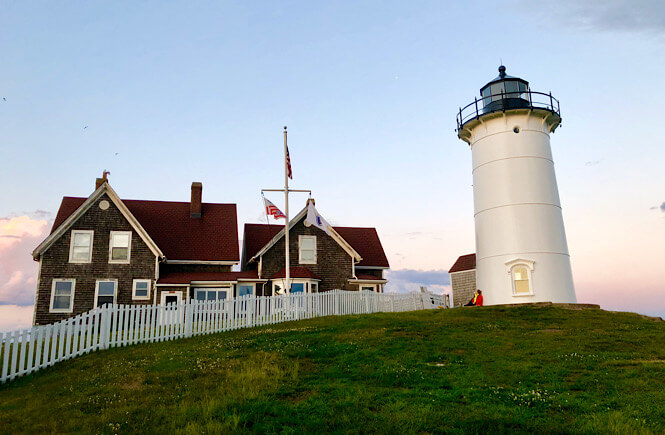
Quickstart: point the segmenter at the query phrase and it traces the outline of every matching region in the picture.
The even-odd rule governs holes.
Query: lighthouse
[[[527,80],[507,75],[505,66],[499,66],[499,75],[480,89],[480,97],[459,110],[457,117],[457,132],[459,138],[469,144],[472,154],[472,164],[476,242],[476,287],[482,291],[486,305],[542,302],[575,303],[576,299],[550,141],[550,136],[561,123],[559,102],[552,94],[532,91]]]

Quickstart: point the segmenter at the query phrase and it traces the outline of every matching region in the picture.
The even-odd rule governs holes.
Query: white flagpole
[[[284,194],[285,192],[285,213],[286,217],[285,232],[285,257],[286,287],[285,292],[290,295],[290,272],[289,227],[289,195],[288,178],[287,149],[287,128],[285,125],[284,130],[284,159],[285,181]]]

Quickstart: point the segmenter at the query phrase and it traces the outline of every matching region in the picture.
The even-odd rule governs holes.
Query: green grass
[[[245,431],[280,433],[311,432],[586,432],[642,433],[665,432],[665,323],[648,320],[637,315],[596,310],[571,311],[552,307],[524,307],[514,308],[479,308],[322,318],[163,343],[142,345],[94,353],[0,386],[0,432],[170,432],[187,433]]]

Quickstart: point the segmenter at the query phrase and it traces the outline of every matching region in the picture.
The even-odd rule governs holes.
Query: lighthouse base
[[[560,254],[542,253],[517,254],[503,255],[477,259],[476,268],[477,288],[482,291],[485,305],[521,304],[526,303],[548,302],[555,303],[577,303],[570,265],[569,256]]]

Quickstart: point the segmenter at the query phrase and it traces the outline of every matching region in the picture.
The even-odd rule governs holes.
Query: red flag
[[[280,209],[273,204],[272,202],[265,198],[264,197],[264,202],[266,210],[266,214],[274,216],[275,219],[283,218],[287,217],[282,213]]]
[[[290,157],[290,155],[287,146],[286,151],[286,161],[288,178],[293,179],[292,172]]]

